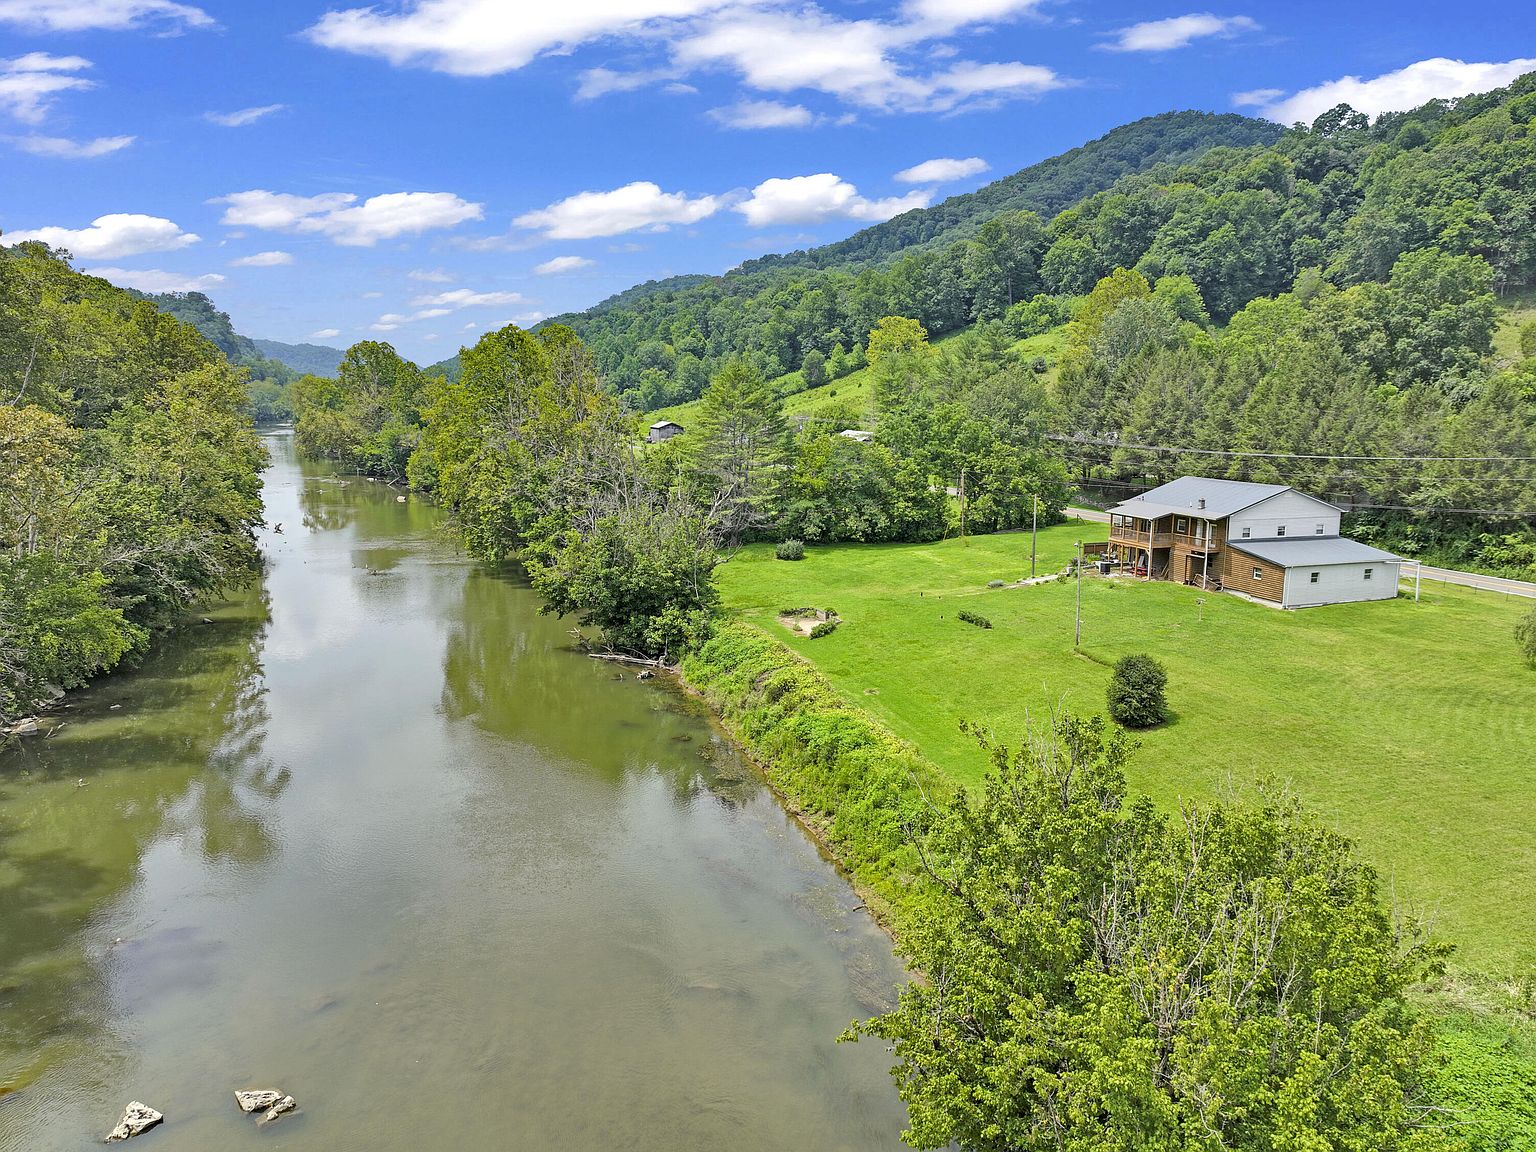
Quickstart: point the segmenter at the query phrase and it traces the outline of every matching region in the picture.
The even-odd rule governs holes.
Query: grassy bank
[[[1520,604],[1477,591],[1426,585],[1423,599],[1284,612],[1218,594],[1203,597],[1183,586],[1088,580],[1083,587],[1083,655],[1073,653],[1075,588],[1069,583],[988,590],[985,583],[1029,574],[1029,536],[1014,534],[920,546],[813,548],[802,563],[777,562],[767,548],[748,548],[720,570],[727,607],[812,660],[847,706],[867,711],[963,787],[979,782],[985,763],[958,723],[974,719],[1016,744],[1031,717],[1063,702],[1077,711],[1102,711],[1109,663],[1126,652],[1149,651],[1169,668],[1173,723],[1145,735],[1132,765],[1132,785],[1161,801],[1245,792],[1262,777],[1284,780],[1316,813],[1354,838],[1390,880],[1397,899],[1434,915],[1441,934],[1458,943],[1457,964],[1489,972],[1514,972],[1536,960],[1536,938],[1528,919],[1530,893],[1536,890],[1536,791],[1529,783],[1531,749],[1536,748],[1536,677],[1519,664],[1510,635]],[[834,634],[814,641],[793,636],[776,621],[779,608],[793,604],[835,608],[845,622]],[[1075,523],[1041,533],[1040,571],[1064,565],[1076,538],[1105,530]],[[996,625],[988,631],[958,621],[962,608],[981,613]]]

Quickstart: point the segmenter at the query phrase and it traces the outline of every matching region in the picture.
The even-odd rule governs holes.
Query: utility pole
[[[962,466],[958,491],[960,507],[960,532],[964,548],[968,546],[968,540],[966,536],[966,467]]]
[[[1083,558],[1082,543],[1079,539],[1077,543],[1077,574],[1076,603],[1075,648],[1080,648],[1081,642],[1082,621],[1081,608],[1082,576]]]
[[[1038,498],[1037,494],[1032,494],[1032,523],[1031,546],[1031,579],[1036,576],[1036,545],[1038,525]]]

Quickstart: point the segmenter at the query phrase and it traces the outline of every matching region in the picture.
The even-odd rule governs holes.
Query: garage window
[[[1325,524],[1320,522],[1315,525],[1315,535],[1323,535],[1325,531]]]
[[[1241,535],[1242,538],[1249,538],[1251,534],[1251,528],[1246,526],[1242,528]]]
[[[1277,537],[1283,537],[1286,535],[1286,525],[1279,525],[1277,528]]]
[[[1319,581],[1320,573],[1316,571],[1310,572],[1309,582],[1316,585]]]
[[[1252,571],[1254,580],[1261,580],[1263,577],[1263,570],[1259,567],[1254,567]]]
[[[1363,578],[1368,581],[1372,579],[1373,569],[1369,568],[1364,569]]]

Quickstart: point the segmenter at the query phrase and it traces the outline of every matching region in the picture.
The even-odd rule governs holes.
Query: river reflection
[[[566,624],[542,615],[516,567],[482,570],[460,558],[433,508],[383,487],[299,469],[286,438],[275,438],[267,488],[269,569],[264,588],[163,645],[141,671],[104,681],[75,701],[59,734],[0,751],[0,1150],[81,1149],[97,1141],[132,1097],[162,1108],[169,1120],[143,1146],[202,1151],[268,1143],[313,1150],[542,1146],[563,1149],[892,1148],[904,1119],[880,1048],[832,1042],[849,1020],[888,1004],[901,970],[847,887],[687,699],[571,653]],[[231,1089],[271,1084],[295,1093],[304,1111],[264,1134],[232,1108]]]

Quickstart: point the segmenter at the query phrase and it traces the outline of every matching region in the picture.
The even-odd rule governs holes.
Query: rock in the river
[[[637,674],[637,679],[644,681],[647,681],[653,679],[655,675],[654,671],[646,668]]]
[[[297,1106],[293,1096],[284,1096],[271,1106],[256,1123],[263,1125],[273,1122],[283,1115],[295,1111]]]
[[[265,1110],[272,1107],[283,1098],[284,1094],[281,1090],[245,1090],[234,1092],[235,1100],[240,1109],[247,1114]]]
[[[106,1142],[119,1142],[139,1135],[160,1124],[164,1118],[162,1113],[138,1101],[128,1103],[123,1117],[118,1124],[106,1138]]]

